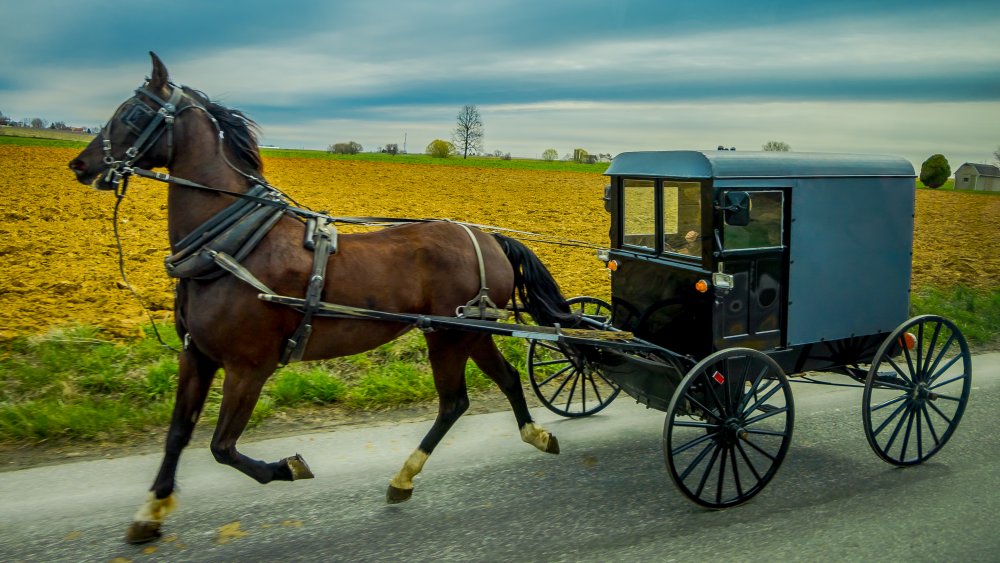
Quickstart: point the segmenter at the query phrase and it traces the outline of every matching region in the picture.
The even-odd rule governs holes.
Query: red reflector
[[[718,371],[717,371],[712,375],[712,379],[716,381],[719,384],[723,384],[725,381],[725,377]]]

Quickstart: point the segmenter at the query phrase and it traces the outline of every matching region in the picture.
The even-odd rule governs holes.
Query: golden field
[[[66,165],[78,150],[0,145],[0,319],[0,340],[74,323],[99,326],[116,336],[136,335],[138,325],[147,321],[138,304],[121,282],[111,220],[115,196],[77,184]],[[606,179],[599,174],[380,163],[361,161],[285,158],[265,158],[265,177],[305,206],[337,215],[371,215],[451,219],[542,233],[606,245],[609,222],[601,200]],[[962,284],[977,287],[995,287],[1000,276],[1000,260],[995,235],[1000,211],[1000,196],[918,190],[914,253],[914,286]],[[167,255],[165,185],[154,181],[133,180],[121,209],[120,229],[124,248],[126,273],[158,320],[170,316],[173,281],[164,274],[163,258]],[[567,295],[609,296],[608,274],[591,250],[529,243],[553,272]],[[830,272],[834,276],[847,276],[846,272]]]

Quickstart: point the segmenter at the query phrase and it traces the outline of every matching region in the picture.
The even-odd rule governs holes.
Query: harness
[[[165,101],[145,88],[137,88],[135,96],[125,102],[115,115],[122,114],[121,120],[137,137],[119,161],[113,157],[111,142],[107,135],[114,118],[101,131],[104,162],[108,167],[103,180],[114,188],[119,205],[124,197],[130,176],[135,175],[167,183],[234,196],[238,200],[210,218],[176,244],[174,253],[164,259],[167,274],[178,279],[212,280],[229,273],[261,292],[260,299],[274,302],[275,293],[241,264],[284,215],[292,216],[305,222],[304,247],[313,251],[313,261],[304,299],[295,299],[294,308],[302,312],[302,319],[292,336],[287,339],[280,358],[281,365],[301,360],[313,329],[313,317],[328,304],[321,302],[329,256],[336,253],[338,236],[334,222],[368,223],[375,222],[425,222],[430,220],[371,218],[337,218],[290,205],[285,194],[265,181],[241,171],[226,159],[221,142],[223,133],[214,117],[196,102],[178,109],[178,104],[185,97],[181,88],[174,84],[170,98]],[[173,123],[179,113],[192,108],[202,110],[213,124],[219,136],[219,153],[228,166],[253,183],[245,194],[203,185],[167,174],[145,170],[133,165],[167,132],[168,163],[173,157]],[[482,251],[473,231],[463,223],[457,223],[469,236],[476,254],[480,279],[480,292],[465,305],[456,309],[456,317],[496,320],[509,318],[509,312],[499,309],[489,297]],[[160,106],[156,112],[139,98],[140,93]],[[183,334],[185,347],[189,346],[190,334]],[[418,328],[429,331],[430,326]]]

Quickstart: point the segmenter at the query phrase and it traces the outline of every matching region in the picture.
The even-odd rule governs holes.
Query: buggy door
[[[779,188],[756,188],[752,190],[719,189],[716,209],[720,209],[716,222],[715,241],[718,251],[717,271],[724,275],[719,280],[724,286],[728,280],[731,289],[726,290],[717,283],[713,319],[715,349],[721,349],[739,346],[752,348],[763,351],[783,346],[786,315],[788,259],[786,225],[787,191]],[[723,211],[729,192],[734,192],[735,199],[744,199],[749,196],[749,220],[746,225],[729,224]]]

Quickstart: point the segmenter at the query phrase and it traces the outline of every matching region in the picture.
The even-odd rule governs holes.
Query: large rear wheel
[[[536,395],[546,408],[564,417],[583,417],[597,413],[613,401],[621,390],[617,385],[605,377],[602,367],[586,359],[582,353],[572,347],[555,342],[534,340],[529,343],[528,358],[529,379]],[[593,297],[574,297],[567,301],[572,312],[582,315],[603,326],[610,326],[611,316],[611,305],[604,301]]]
[[[869,444],[879,457],[891,464],[905,466],[919,464],[937,453],[951,437],[958,425],[964,412],[971,388],[971,356],[965,339],[953,322],[935,315],[924,315],[905,322],[887,337],[873,359],[865,384],[862,406],[864,428]]]
[[[663,433],[663,450],[670,477],[686,498],[703,507],[720,509],[742,504],[760,492],[778,471],[791,442],[794,414],[790,385],[784,373],[773,359],[753,349],[734,348],[716,352],[695,365],[682,380],[669,405]]]

